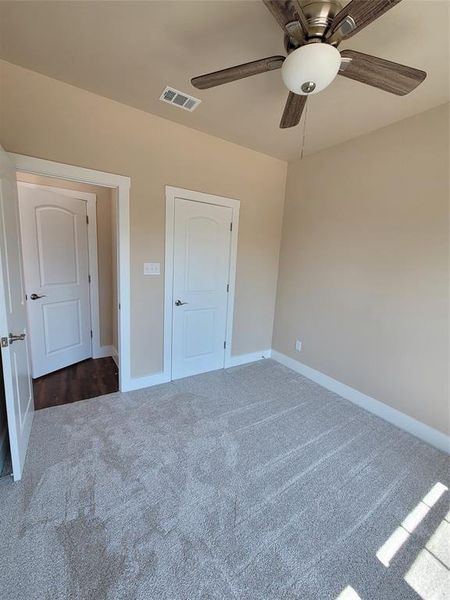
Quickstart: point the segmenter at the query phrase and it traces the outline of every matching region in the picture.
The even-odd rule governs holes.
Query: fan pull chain
[[[308,105],[309,103],[307,101],[305,108],[303,126],[302,143],[300,160],[302,160],[304,156],[304,152],[306,137],[306,126],[308,110]]]

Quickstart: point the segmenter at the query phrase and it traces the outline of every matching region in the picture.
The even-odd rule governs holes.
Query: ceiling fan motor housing
[[[323,38],[334,18],[342,8],[342,3],[336,0],[316,0],[303,3],[303,11],[308,23],[308,38]]]
[[[306,38],[303,42],[299,42],[293,37],[285,34],[284,44],[286,52],[290,53],[305,43],[316,42],[323,41],[334,18],[342,8],[342,2],[335,0],[309,0],[305,3],[302,3],[302,9],[307,23],[308,31]]]

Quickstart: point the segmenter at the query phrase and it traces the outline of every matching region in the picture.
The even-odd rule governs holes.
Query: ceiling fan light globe
[[[303,46],[291,52],[283,63],[282,70],[282,78],[285,85],[291,92],[300,95],[310,95],[318,93],[327,87],[335,78],[339,70],[341,63],[341,56],[339,51],[335,47],[325,43],[315,43]]]

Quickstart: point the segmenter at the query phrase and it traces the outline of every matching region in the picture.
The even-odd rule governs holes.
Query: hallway
[[[111,357],[96,359],[89,359],[33,380],[35,410],[66,404],[111,393],[118,391],[118,368],[114,361]]]

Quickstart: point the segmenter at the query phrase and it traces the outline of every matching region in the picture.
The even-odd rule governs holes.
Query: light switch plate
[[[160,275],[160,263],[144,263],[144,275]]]

